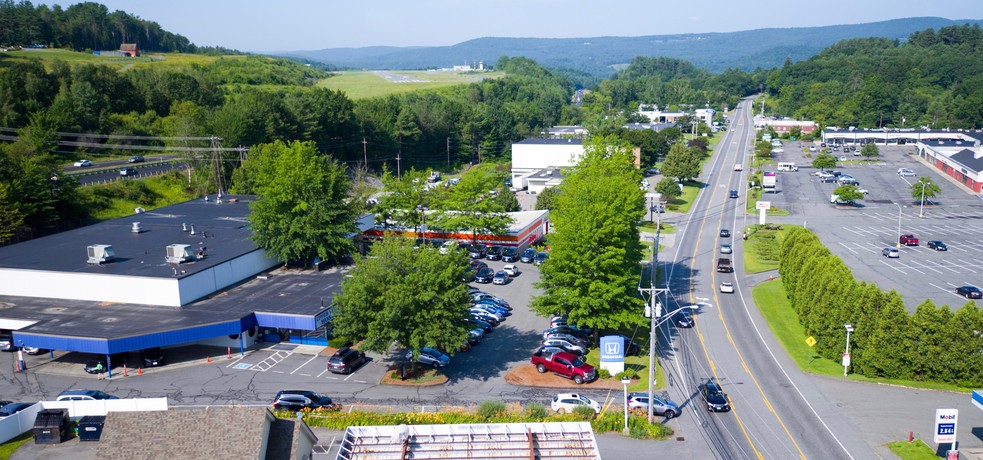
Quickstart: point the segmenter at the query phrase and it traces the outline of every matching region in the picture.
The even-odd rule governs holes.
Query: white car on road
[[[734,293],[734,287],[732,283],[730,282],[722,282],[719,287],[721,293]]]
[[[74,166],[79,167],[87,167],[92,166],[92,162],[90,160],[82,159],[83,160],[79,160],[74,163]]]
[[[916,175],[914,171],[908,168],[900,168],[896,171],[898,175],[904,177],[913,177]]]

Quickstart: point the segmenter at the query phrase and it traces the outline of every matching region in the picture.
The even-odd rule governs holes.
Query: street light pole
[[[919,216],[920,218],[923,217],[923,210],[925,198],[925,186],[929,183],[927,182],[922,182],[921,193],[921,200]]]
[[[901,206],[899,203],[894,203],[898,206],[899,210],[898,225],[898,233],[897,237],[896,246],[897,248],[901,248],[901,228],[902,210]]]
[[[623,385],[624,391],[624,430],[626,434],[629,430],[628,421],[628,397],[627,386],[632,381],[628,378],[623,378],[621,381]]]
[[[854,327],[850,324],[845,324],[846,332],[847,332],[846,339],[846,347],[842,362],[844,369],[844,377],[846,377],[848,368],[850,364],[851,359],[849,351],[850,339],[850,333],[854,331]]]

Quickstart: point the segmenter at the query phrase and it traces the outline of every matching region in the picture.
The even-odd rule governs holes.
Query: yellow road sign
[[[806,344],[810,347],[813,347],[817,342],[815,338],[811,336],[810,336],[805,340]]]

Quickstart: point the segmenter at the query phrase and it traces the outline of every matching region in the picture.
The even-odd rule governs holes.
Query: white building
[[[584,153],[583,139],[557,139],[533,138],[512,144],[512,179],[514,187],[521,188],[530,187],[529,178],[541,171],[549,169],[556,170],[576,165]]]

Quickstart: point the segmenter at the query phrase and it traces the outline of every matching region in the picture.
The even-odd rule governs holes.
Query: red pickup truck
[[[559,375],[572,379],[578,384],[594,380],[597,376],[595,369],[578,357],[570,353],[565,352],[553,353],[541,350],[533,354],[530,361],[536,366],[538,372],[543,373],[550,371]]]
[[[899,243],[908,246],[919,246],[919,240],[912,234],[904,234],[899,237]]]

